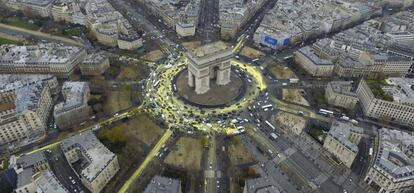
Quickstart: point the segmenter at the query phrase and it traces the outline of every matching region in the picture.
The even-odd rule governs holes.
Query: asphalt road
[[[216,139],[213,135],[210,139],[210,144],[209,149],[207,153],[207,161],[206,161],[204,166],[205,172],[204,171],[205,179],[205,193],[217,193],[217,188],[216,177],[218,172],[217,170],[216,143]]]
[[[140,10],[136,10],[135,7],[130,4],[124,0],[112,0],[110,1],[112,5],[112,6],[123,14],[131,23],[137,30],[141,30],[141,29],[145,31],[147,36],[151,36],[153,41],[157,43],[162,49],[162,51],[168,53],[172,53],[172,49],[176,44],[164,36],[164,34],[158,29],[148,20],[141,14],[140,15]]]
[[[59,147],[55,147],[50,149],[50,151],[45,151],[45,153],[52,171],[56,176],[60,183],[71,192],[82,193],[80,192],[88,193],[90,192],[82,183],[80,179],[71,167],[67,160],[66,159],[63,152],[61,151]]]
[[[219,17],[219,1],[217,0],[201,0],[200,13],[199,20],[198,29],[197,29],[199,37],[201,40],[203,44],[212,42],[217,41],[220,39],[220,30],[217,26]]]
[[[258,164],[262,169],[263,174],[264,174],[270,177],[279,184],[283,188],[285,192],[292,193],[299,193],[298,187],[291,183],[291,182],[287,176],[283,174],[283,173],[279,168],[276,162],[275,162],[267,157],[261,152],[257,149],[257,144],[245,135],[239,135],[238,137],[243,143],[248,150],[253,156],[257,160]]]

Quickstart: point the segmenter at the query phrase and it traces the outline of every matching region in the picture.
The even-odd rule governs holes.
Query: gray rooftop
[[[180,181],[175,179],[164,177],[156,175],[152,178],[150,183],[147,186],[144,192],[142,193],[181,193],[181,188]]]
[[[16,90],[18,88],[29,85],[39,82],[42,82],[50,80],[55,78],[55,76],[51,75],[44,75],[24,74],[1,74],[0,77],[0,92],[4,92]]]
[[[272,178],[272,177],[265,176],[263,177],[252,179],[250,179],[245,182],[245,188],[247,191],[247,193],[280,193],[281,191],[279,186]]]
[[[82,64],[87,65],[87,64],[92,65],[102,62],[103,62],[103,61],[108,59],[109,58],[102,53],[95,53],[88,55],[82,62]]]
[[[17,159],[17,165],[22,168],[28,168],[33,166],[40,162],[45,161],[47,160],[44,154],[44,151],[39,151],[26,155],[22,156]]]
[[[379,132],[379,147],[373,167],[378,170],[382,171],[386,173],[388,178],[390,178],[394,181],[413,180],[414,178],[414,138],[411,134],[401,131],[393,130],[385,128],[381,128]]]
[[[356,94],[357,93],[352,90],[354,90],[354,86],[353,81],[332,81],[329,83],[333,91],[339,94],[345,95],[353,97],[357,97]]]
[[[27,86],[22,87],[15,90],[16,99],[15,100],[16,111],[17,113],[21,113],[27,110],[35,112],[38,109],[39,101],[42,95],[40,94],[43,92],[44,86],[40,83],[35,83],[35,84]]]
[[[56,0],[18,0],[18,2],[30,4],[38,6],[43,6],[43,7],[48,5],[55,1]]]
[[[302,54],[314,63],[316,64],[314,65],[333,65],[332,61],[322,58],[315,54],[315,53],[312,47],[308,46],[306,46],[299,49],[298,52],[302,53]]]
[[[37,188],[43,193],[69,193],[69,192],[58,180],[54,174],[50,171],[45,171],[40,174],[36,180]]]
[[[21,169],[17,175],[17,182],[16,187],[19,188],[27,185],[31,183],[32,183],[33,179],[32,180],[33,174],[33,170],[32,168],[28,168],[23,170],[22,171]]]
[[[75,60],[83,50],[82,48],[73,46],[65,46],[62,44],[51,43],[47,44],[43,44],[28,46],[4,45],[0,46],[0,65],[9,65],[11,64],[20,66],[33,65],[49,66],[50,64],[59,65],[57,64],[64,65],[71,62]]]
[[[86,104],[87,101],[84,100],[84,96],[86,95],[88,91],[88,87],[89,87],[87,82],[75,82],[77,81],[71,82],[68,81],[64,83],[62,87],[62,91],[65,101],[57,104],[55,107],[54,114],[57,115],[71,110]]]
[[[106,148],[97,138],[92,131],[87,131],[63,140],[61,144],[61,148],[65,153],[69,151],[74,148],[78,148],[82,154],[85,159],[88,163],[81,171],[80,175],[81,175],[89,181],[93,181],[105,168],[112,160],[116,158],[116,155]]]
[[[382,87],[384,91],[389,93],[393,98],[395,102],[411,105],[414,105],[414,78],[393,78],[395,77],[386,79],[387,82],[389,86]]]
[[[348,122],[343,122],[335,121],[331,126],[330,131],[329,129],[328,135],[332,136],[335,139],[340,143],[345,146],[352,151],[356,153],[358,152],[358,146],[350,141],[350,137],[352,133],[363,134],[363,129],[359,127],[353,125],[352,123]]]

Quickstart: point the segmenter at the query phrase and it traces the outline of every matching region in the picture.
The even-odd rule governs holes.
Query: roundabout
[[[169,128],[190,134],[199,133],[199,134],[217,132],[231,135],[238,131],[231,122],[232,119],[236,119],[241,112],[245,110],[248,106],[254,102],[259,94],[265,92],[266,88],[266,84],[263,76],[260,70],[253,66],[241,62],[237,60],[231,60],[231,64],[240,74],[244,75],[246,86],[243,96],[229,105],[225,105],[220,107],[202,107],[190,104],[175,93],[174,84],[173,80],[186,70],[186,65],[187,61],[186,57],[181,57],[171,65],[160,64],[151,74],[147,82],[144,103],[150,113],[161,119],[167,124]]]
[[[229,106],[236,103],[245,96],[245,92],[247,87],[247,81],[243,80],[244,73],[241,73],[240,69],[232,70],[230,77],[230,83],[226,85],[219,85],[215,83],[211,84],[210,90],[206,93],[202,94],[197,94],[194,90],[194,88],[188,85],[188,70],[186,69],[178,73],[173,80],[173,90],[178,98],[182,100],[186,103],[193,106],[203,108],[219,108]]]

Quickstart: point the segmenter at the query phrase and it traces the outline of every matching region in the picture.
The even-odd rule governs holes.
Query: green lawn
[[[21,20],[18,18],[6,18],[8,19],[4,19],[2,22],[8,25],[10,25],[16,27],[22,28],[30,30],[35,30],[35,31],[40,29],[40,27],[34,24],[30,23],[26,21]]]
[[[9,44],[15,44],[19,45],[22,43],[20,41],[10,40],[11,39],[1,38],[0,36],[0,45]]]

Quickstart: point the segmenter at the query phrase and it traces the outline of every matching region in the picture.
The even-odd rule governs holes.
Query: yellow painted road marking
[[[119,193],[125,193],[128,191],[132,184],[134,184],[146,168],[148,165],[153,159],[157,153],[161,148],[164,143],[170,138],[173,132],[171,131],[173,130],[168,129],[160,139],[141,164],[133,174],[124,184],[118,192]]]

